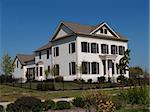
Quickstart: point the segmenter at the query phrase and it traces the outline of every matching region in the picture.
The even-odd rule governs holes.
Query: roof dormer
[[[102,35],[113,36],[119,38],[120,38],[118,34],[114,31],[113,32],[113,28],[112,30],[105,22],[103,23],[102,23],[95,28],[95,29],[90,32],[90,34]]]

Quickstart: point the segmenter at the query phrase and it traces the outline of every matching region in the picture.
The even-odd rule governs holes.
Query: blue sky
[[[83,24],[96,25],[104,21],[106,22],[116,31],[128,37],[129,41],[129,47],[131,50],[131,57],[130,66],[140,66],[144,68],[148,69],[148,56],[149,52],[148,47],[149,37],[148,33],[149,17],[149,5],[148,0],[0,0],[0,58],[6,52],[10,54],[14,58],[17,53],[25,53],[29,54],[36,49],[42,45],[48,42],[56,28],[58,24],[61,20],[75,22]]]

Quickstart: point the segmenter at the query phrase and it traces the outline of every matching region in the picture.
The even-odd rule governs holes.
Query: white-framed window
[[[75,51],[75,42],[73,42],[69,44],[69,53],[74,53]]]
[[[54,50],[54,57],[60,56],[59,55],[59,47],[55,47]]]
[[[71,75],[75,75],[76,73],[76,62],[70,62],[69,65],[69,74]]]
[[[109,50],[108,45],[104,44],[101,44],[101,53],[104,54],[108,54],[109,52]]]
[[[90,52],[89,47],[89,43],[87,42],[81,42],[81,52]]]

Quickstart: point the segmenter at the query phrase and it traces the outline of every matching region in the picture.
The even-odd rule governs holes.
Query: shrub
[[[83,108],[85,105],[85,101],[83,97],[77,97],[73,100],[73,104],[74,106]]]
[[[124,101],[125,102],[129,104],[146,104],[144,105],[149,104],[149,92],[147,88],[146,87],[142,87],[138,88],[139,87],[133,87],[135,88],[131,88],[126,91],[128,92],[120,92],[120,94],[118,96],[119,99]]]
[[[88,79],[87,82],[87,83],[91,84],[92,83],[92,79]]]
[[[85,83],[85,80],[83,79],[79,80],[83,83]]]
[[[44,82],[53,82],[54,80],[52,77],[51,79],[48,79]]]
[[[91,91],[87,92],[87,93],[85,97],[86,101],[85,99],[86,104],[86,108],[87,106],[89,110],[90,107],[93,107],[97,110],[95,111],[102,112],[114,112],[115,110],[115,105],[114,104],[108,95],[105,95],[99,92],[95,91]]]
[[[1,104],[0,107],[0,112],[5,112],[4,108]]]
[[[43,107],[46,112],[48,109],[51,109],[55,107],[55,102],[51,100],[45,100],[47,101],[43,102]]]
[[[111,77],[108,77],[108,82],[111,83]]]
[[[97,78],[99,79],[97,79],[99,83],[104,83],[105,81],[105,77],[103,76],[99,77]]]
[[[12,76],[4,75],[0,75],[0,83],[8,82],[11,83],[13,82]]]
[[[43,86],[43,85],[44,84],[40,83],[36,85],[36,89],[38,90],[42,90]]]
[[[59,76],[55,78],[55,81],[58,82],[63,82],[63,77],[61,76]]]
[[[37,90],[46,91],[51,90],[55,90],[54,84],[52,83],[47,83],[45,82],[44,84],[42,83],[37,84],[36,88]]]
[[[117,77],[117,82],[120,80],[122,84],[127,84],[128,82],[128,80],[125,76],[121,75]]]
[[[57,102],[56,103],[56,107],[55,108],[56,110],[69,109],[71,108],[70,102],[64,101],[59,101]]]
[[[29,110],[29,108],[28,110],[25,106],[24,108],[21,106],[19,106],[14,103],[11,103],[7,105],[6,112],[25,112]]]
[[[79,79],[77,79],[72,80],[76,83],[80,82],[77,80]]]
[[[26,97],[22,97],[16,100],[14,104],[20,107],[27,107],[28,109],[32,109],[34,107],[38,107],[39,106],[40,108],[41,104],[41,100],[34,97],[30,97],[28,96]]]

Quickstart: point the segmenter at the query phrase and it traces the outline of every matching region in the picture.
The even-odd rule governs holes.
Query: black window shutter
[[[97,74],[99,74],[99,63],[97,63]]]
[[[69,75],[71,75],[71,63],[69,63]]]
[[[87,47],[88,51],[89,53],[90,51],[90,47],[89,49],[90,45],[88,42],[87,46],[88,48]]]
[[[99,44],[97,44],[97,53],[99,53]]]
[[[70,43],[69,45],[69,54],[70,52]]]
[[[101,53],[103,53],[103,44],[101,44]]]
[[[90,74],[90,62],[88,62],[88,74]]]
[[[107,55],[109,52],[108,53],[109,50],[108,45],[106,45],[107,49]]]

